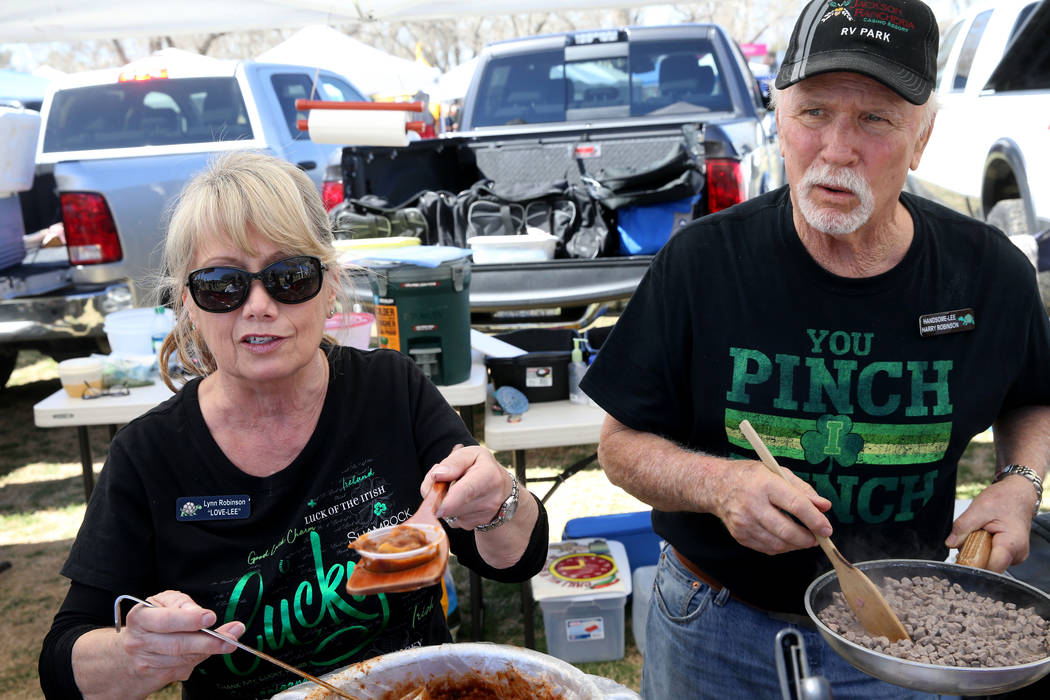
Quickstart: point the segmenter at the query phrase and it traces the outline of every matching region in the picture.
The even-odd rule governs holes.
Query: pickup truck
[[[584,325],[607,305],[628,299],[649,266],[654,250],[634,254],[620,233],[632,198],[608,196],[615,183],[633,180],[640,189],[664,187],[659,171],[684,153],[687,172],[669,171],[668,177],[687,186],[692,205],[674,225],[780,186],[785,179],[772,115],[738,45],[716,24],[634,27],[533,36],[489,44],[482,50],[460,113],[460,130],[403,146],[347,146],[339,164],[347,203],[371,201],[395,206],[428,191],[461,198],[478,182],[517,192],[562,184],[591,193],[609,233],[600,250],[575,255],[568,244],[552,259],[529,262],[477,262],[471,268],[470,297],[472,325],[485,331],[529,326]],[[457,229],[438,241],[464,245],[463,231]],[[681,187],[667,189],[682,197]],[[646,201],[659,203],[659,195]]]
[[[41,230],[62,221],[66,246],[31,251],[20,265],[0,271],[0,388],[7,382],[19,349],[35,349],[58,359],[108,350],[103,329],[106,313],[155,303],[150,275],[156,272],[169,206],[186,181],[217,153],[240,148],[265,151],[296,163],[322,187],[324,169],[337,146],[313,143],[297,126],[296,99],[359,101],[365,99],[346,78],[314,67],[220,60],[167,51],[120,68],[73,74],[51,87],[43,102],[34,188],[22,201],[26,232]]]
[[[970,8],[944,31],[938,58],[938,73],[935,94],[940,104],[933,132],[919,167],[908,177],[911,190],[996,226],[1009,235],[1037,234],[1050,227],[1050,52],[1046,38],[1050,37],[1050,3],[1046,0],[1003,0]]]

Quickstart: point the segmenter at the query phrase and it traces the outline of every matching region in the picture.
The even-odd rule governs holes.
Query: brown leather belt
[[[799,615],[788,613],[772,612],[745,600],[730,592],[730,597],[743,604],[765,614],[773,619],[798,625],[811,630],[816,630],[816,626],[808,616]],[[680,563],[695,577],[710,587],[713,591],[718,592],[725,588],[720,583],[698,567],[671,545],[670,548]]]

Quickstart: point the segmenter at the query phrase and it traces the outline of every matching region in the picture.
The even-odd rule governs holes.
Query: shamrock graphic
[[[373,511],[374,515],[378,517],[383,515],[387,510],[387,505],[382,502],[376,502],[373,506]]]
[[[852,432],[853,424],[849,417],[838,415],[825,415],[817,420],[816,430],[808,431],[801,436],[801,442],[807,462],[815,465],[829,458],[847,468],[856,463],[860,452],[863,448],[864,440],[860,435]]]
[[[958,319],[963,326],[971,325],[975,325],[975,320],[973,314],[964,314],[958,317]]]
[[[192,517],[203,508],[202,506],[196,504],[191,501],[184,502],[180,509],[180,515],[184,517]]]

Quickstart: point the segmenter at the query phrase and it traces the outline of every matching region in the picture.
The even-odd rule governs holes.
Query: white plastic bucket
[[[325,332],[336,339],[340,345],[353,347],[366,350],[370,347],[373,325],[375,318],[371,313],[363,312],[337,313],[325,322]]]
[[[111,313],[105,316],[104,328],[112,353],[126,355],[154,355],[152,336],[157,314],[153,307],[128,309]],[[173,325],[173,316],[170,309],[165,308],[164,315],[166,328],[165,333],[170,332]]]

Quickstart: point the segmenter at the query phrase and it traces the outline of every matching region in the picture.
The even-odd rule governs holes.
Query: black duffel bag
[[[404,202],[391,207],[385,199],[372,195],[344,201],[331,210],[330,217],[335,238],[364,238],[398,236],[412,236],[420,238],[422,245],[459,245],[455,239],[452,211],[453,195],[448,192],[427,190],[418,193]]]
[[[530,227],[552,234],[557,240],[555,257],[596,257],[604,245],[609,230],[587,191],[562,181],[542,185],[498,184],[488,180],[482,180],[456,196],[453,212],[456,237],[464,246],[467,239],[476,236],[525,234]]]

